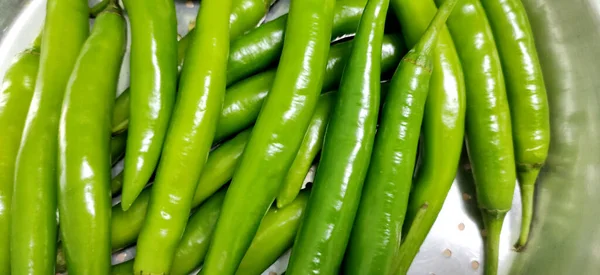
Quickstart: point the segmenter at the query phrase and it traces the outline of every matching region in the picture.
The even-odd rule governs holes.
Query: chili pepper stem
[[[422,227],[427,225],[421,222],[425,216],[429,209],[429,205],[426,201],[417,212],[408,232],[402,242],[397,259],[397,265],[394,272],[391,274],[406,274],[411,265],[414,255],[407,255],[413,251],[418,251],[421,244],[419,240],[421,238],[415,238],[417,233],[426,231]]]
[[[429,26],[419,41],[414,47],[415,52],[421,53],[426,55],[432,51],[435,46],[437,39],[439,31],[444,27],[447,19],[452,12],[458,0],[447,0],[439,7],[438,11],[435,16],[430,23]]]
[[[498,271],[499,246],[500,240],[500,235],[502,227],[506,212],[501,212],[482,210],[482,214],[485,228],[484,245],[484,254],[485,252],[484,260],[484,275],[497,275]]]
[[[539,169],[534,169],[527,171],[518,173],[521,195],[522,211],[521,226],[521,230],[519,238],[517,242],[514,246],[516,251],[522,251],[527,243],[530,231],[531,224],[532,220],[535,182],[540,171]]]

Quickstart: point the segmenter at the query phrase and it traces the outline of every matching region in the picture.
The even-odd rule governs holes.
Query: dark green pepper
[[[226,94],[223,108],[215,136],[215,142],[227,137],[253,124],[258,116],[264,100],[271,89],[275,74],[275,70],[271,70],[250,77],[229,87]],[[338,87],[345,65],[348,61],[348,56],[351,50],[353,43],[351,39],[350,41],[345,42],[332,45],[329,52],[328,60],[323,83],[322,91],[329,91]],[[391,72],[398,64],[405,51],[403,43],[399,38],[394,35],[386,35],[383,40],[381,68],[382,72]]]
[[[284,46],[272,89],[263,105],[251,136],[227,193],[222,211],[215,232],[202,273],[207,275],[211,274],[234,274],[259,227],[260,222],[272,203],[300,145],[309,123],[321,91],[330,43],[335,0],[291,1],[289,17],[287,21]],[[379,43],[377,51],[382,50]],[[379,51],[377,57],[381,58]]]
[[[518,179],[521,192],[522,210],[521,233],[515,247],[518,250],[522,249],[527,243],[532,220],[534,191],[536,179],[547,158],[550,142],[550,124],[548,100],[539,58],[536,50],[534,38],[525,9],[520,0],[487,0],[481,2],[489,19],[492,30],[497,44],[505,78],[508,98],[511,115],[513,138]]]
[[[421,126],[432,72],[433,54],[439,32],[443,27],[458,0],[447,0],[430,23],[428,28],[419,41],[402,60],[391,81],[389,90],[384,104],[370,164],[357,215],[345,260],[345,270],[347,274],[391,274],[401,242],[402,228],[406,212],[413,175]]]
[[[314,182],[313,190],[307,207],[306,214],[298,233],[291,256],[287,274],[291,275],[318,274],[338,274],[360,199],[361,191],[369,164],[375,135],[380,102],[380,76],[381,48],[389,0],[369,0],[364,10],[357,32],[349,59],[343,74],[337,100],[326,133],[321,158]]]
[[[465,107],[465,88],[463,72],[452,39],[446,27],[440,30],[436,48],[433,53],[433,69],[427,101],[425,107],[422,129],[422,140],[420,152],[421,163],[419,164],[410,197],[403,228],[404,239],[400,248],[400,254],[397,258],[399,268],[397,274],[405,274],[437,217],[456,175],[461,154],[464,135]],[[436,12],[435,3],[431,0],[414,1],[410,0],[391,0],[390,4],[399,20],[402,27],[407,46],[412,47],[420,39]]]
[[[313,117],[296,156],[287,174],[277,197],[277,207],[281,208],[294,201],[300,191],[305,178],[317,154],[321,151],[326,128],[328,124],[331,111],[335,102],[337,93],[331,92],[322,95],[318,103]]]
[[[464,70],[467,95],[466,122],[466,144],[477,192],[477,200],[482,211],[486,234],[484,270],[486,274],[495,274],[497,270],[500,232],[505,214],[511,208],[516,180],[514,154],[510,112],[500,60],[490,25],[480,2],[476,0],[462,0],[456,12],[448,19],[448,27],[453,37]]]

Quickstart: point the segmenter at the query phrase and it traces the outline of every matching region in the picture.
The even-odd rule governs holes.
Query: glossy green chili
[[[137,241],[138,248],[134,268],[134,273],[164,273],[170,270],[172,263],[172,258],[187,223],[195,190],[210,151],[225,93],[226,68],[229,46],[229,20],[232,0],[204,0],[198,12],[196,33],[192,36],[183,67],[179,85],[179,93],[156,175],[145,221]]]
[[[131,26],[131,77],[130,120],[124,166],[124,183],[122,195],[122,206],[126,211],[142,190],[152,175],[158,162],[169,123],[175,100],[175,93],[177,89],[177,21],[174,1],[161,0],[125,0],[124,4],[126,8]]]
[[[258,25],[260,21],[264,18],[270,7],[276,0],[234,0],[232,3],[232,7],[230,17],[230,28],[229,32],[230,40],[233,41]]]
[[[211,237],[221,210],[227,189],[223,189],[212,196],[198,208],[196,212],[190,216],[189,220],[180,242],[175,251],[174,256],[173,264],[169,273],[175,275],[185,275],[189,274],[198,266],[202,263],[209,247]]]
[[[260,224],[258,231],[240,264],[238,269],[235,274],[238,275],[258,275],[265,271],[272,264],[287,250],[291,247],[303,217],[310,194],[308,190],[302,190],[294,201],[282,208],[271,207]]]
[[[409,200],[406,216],[403,226],[404,239],[400,248],[400,254],[397,258],[399,268],[397,274],[405,274],[437,217],[456,174],[461,153],[464,134],[465,106],[465,87],[462,69],[451,37],[446,27],[440,30],[436,48],[433,53],[433,69],[427,101],[425,107],[422,129],[422,140],[420,153],[422,161],[417,170]],[[412,47],[420,38],[436,13],[435,3],[431,0],[416,1],[408,0],[391,0],[390,4],[403,27],[403,32],[407,46]],[[421,214],[419,219],[414,218],[420,211],[425,213]]]
[[[264,100],[267,96],[272,86],[275,74],[275,70],[271,70],[250,77],[229,87],[226,94],[223,108],[215,136],[215,142],[217,142],[253,124],[258,116]],[[328,60],[323,82],[322,91],[328,91],[337,87],[352,47],[352,40],[332,45],[329,52]],[[388,35],[384,37],[382,48],[382,57],[381,68],[382,72],[388,72],[394,69],[397,65],[405,52],[403,41],[394,35]]]
[[[126,23],[119,6],[113,2],[97,16],[90,36],[85,43],[69,80],[63,105],[59,129],[58,180],[59,178],[58,203],[61,238],[66,257],[69,272],[73,274],[108,274],[111,266],[110,224],[111,196],[109,182],[111,178],[111,167],[110,150],[112,106],[126,44]]]
[[[231,44],[227,81],[228,85],[245,78],[272,65],[280,57],[284,44],[284,35],[286,31],[286,26],[289,15],[285,15],[267,23],[243,36]],[[366,0],[338,0],[335,4],[333,22],[331,36],[333,40],[354,33],[363,11]]]
[[[432,20],[428,28],[419,41],[402,60],[390,83],[390,90],[384,104],[372,156],[355,223],[352,232],[344,267],[347,274],[391,274],[393,270],[401,241],[402,227],[406,212],[413,175],[422,120],[432,72],[432,52],[436,45],[437,37],[458,0],[447,0]]]
[[[53,274],[56,252],[57,220],[56,214],[57,180],[57,154],[58,144],[57,139],[60,111],[68,80],[82,46],[89,34],[89,23],[88,2],[84,0],[49,0],[46,7],[46,15],[42,41],[39,67],[34,94],[29,109],[16,161],[11,220],[11,274]]]
[[[335,101],[337,93],[331,92],[322,95],[318,103],[313,117],[296,156],[285,178],[277,199],[277,207],[281,208],[294,201],[301,189],[305,178],[315,158],[322,147],[325,131],[329,121],[329,117]]]
[[[230,140],[222,144],[216,149],[210,153],[199,181],[192,202],[192,207],[196,207],[199,205],[230,180],[237,165],[238,161],[242,154],[250,135],[251,129],[248,129]],[[112,219],[112,243],[113,251],[124,248],[135,243],[145,219],[146,213],[148,206],[150,192],[152,187],[144,190],[128,211],[123,211],[118,204],[113,206]]]
[[[3,134],[0,137],[0,144],[2,144],[2,150],[0,150],[0,274],[10,274],[10,225],[11,203],[13,187],[15,163],[27,114],[34,90],[38,71],[41,39],[41,34],[35,41],[31,47],[18,54],[9,68],[6,72],[0,89],[0,126],[3,130]]]
[[[246,78],[271,66],[280,56],[283,45],[283,37],[288,16],[282,16],[255,29],[231,42],[227,70],[227,81],[228,85]],[[332,33],[332,38],[342,37],[354,33],[367,0],[340,0],[336,3]],[[113,121],[113,135],[127,129],[129,122],[129,88],[116,99]],[[189,44],[189,35],[185,35],[178,43],[178,64],[182,64],[185,52]],[[246,5],[246,1],[267,1],[265,0],[235,0],[231,18],[235,16],[236,7]],[[230,21],[231,29],[240,28],[235,26],[236,22],[247,22],[243,20]],[[239,15],[234,18],[244,18],[244,16]],[[394,67],[399,63],[399,56]]]
[[[333,20],[334,0],[291,1],[283,51],[272,89],[261,110],[250,139],[226,196],[221,216],[217,223],[216,229],[203,270],[203,274],[234,274],[259,227],[260,222],[274,199],[300,145],[314,111],[322,87]],[[377,58],[381,58],[379,52]]]
[[[233,0],[232,4],[232,8],[230,16],[230,40],[235,40],[244,33],[253,29],[263,18],[268,11],[268,7],[272,4],[273,0]],[[113,134],[116,134],[127,129],[129,122],[129,110],[130,90],[126,89],[116,100],[113,121]],[[178,41],[177,48],[178,66],[182,67],[185,55],[190,43],[190,38],[195,31],[193,29]],[[250,55],[254,53],[243,47],[244,52],[237,54]],[[234,55],[236,49],[232,46],[230,57]]]
[[[360,198],[362,188],[369,164],[376,130],[380,101],[380,77],[381,47],[389,0],[368,0],[356,34],[352,51],[342,77],[338,97],[327,129],[321,158],[314,182],[314,186],[305,217],[300,228],[295,242],[287,272],[291,275],[300,274],[337,274],[340,268]]]
[[[476,0],[462,0],[456,12],[448,19],[448,27],[453,37],[464,70],[467,96],[466,119],[466,144],[476,186],[478,202],[482,212],[486,232],[486,236],[484,269],[486,274],[495,274],[497,270],[500,231],[505,214],[511,208],[516,179],[515,170],[515,161],[512,138],[510,113],[501,65],[493,35],[484,10],[480,2]]]
[[[512,123],[513,139],[517,169],[517,175],[521,191],[522,210],[521,233],[515,247],[518,251],[526,245],[529,234],[532,219],[535,182],[539,173],[547,158],[550,140],[550,125],[548,101],[542,72],[530,24],[525,10],[520,0],[489,0],[482,3],[490,23],[497,44],[505,78]]]

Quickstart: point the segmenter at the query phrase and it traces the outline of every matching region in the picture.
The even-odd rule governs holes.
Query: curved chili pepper
[[[175,101],[175,93],[177,89],[177,21],[174,2],[166,0],[125,0],[124,4],[128,14],[131,27],[131,78],[130,123],[128,133],[124,167],[124,183],[122,197],[122,206],[126,211],[137,197],[152,175],[158,162]]]
[[[111,177],[110,142],[111,136],[110,117],[121,66],[126,44],[126,23],[119,6],[113,2],[97,16],[90,37],[86,40],[70,78],[63,105],[59,129],[58,177],[59,181],[58,203],[61,237],[69,272],[73,274],[108,274],[111,264],[110,227],[111,195],[108,183]]]
[[[46,14],[36,86],[28,113],[16,161],[11,220],[11,274],[53,274],[56,252],[57,219],[56,214],[57,171],[58,127],[61,107],[68,80],[80,51],[89,33],[89,9],[87,0],[49,0],[46,7]]]
[[[362,187],[369,164],[376,128],[380,102],[380,78],[381,46],[389,0],[369,0],[366,6],[358,28],[351,54],[343,74],[337,100],[327,129],[320,162],[316,175],[315,182],[305,217],[300,228],[295,242],[287,272],[291,275],[300,274],[337,274],[341,264],[359,202]]]
[[[265,24],[234,41],[231,45],[228,67],[227,85],[229,85],[267,68],[272,65],[280,57],[284,44],[284,39],[288,17],[289,16],[285,15]],[[335,7],[333,13],[334,18],[332,27],[331,36],[334,40],[354,33],[361,17],[364,6],[367,0],[340,0],[335,2]]]
[[[0,126],[4,131],[0,138],[0,144],[2,144],[2,150],[0,150],[0,274],[10,274],[10,231],[11,225],[10,220],[15,164],[27,113],[34,91],[39,66],[40,56],[41,33],[31,47],[18,54],[4,76],[0,92]]]
[[[422,120],[430,82],[433,61],[432,52],[436,45],[438,33],[443,27],[458,0],[447,0],[434,17],[426,31],[417,43],[402,60],[391,81],[389,91],[384,104],[370,164],[357,215],[345,260],[345,270],[347,274],[390,274],[400,246],[403,224],[406,212],[413,175]]]
[[[308,0],[306,1],[292,1],[286,28],[284,47],[271,92],[261,110],[248,144],[230,185],[216,229],[203,270],[203,274],[234,274],[253,238],[264,215],[275,198],[280,185],[291,164],[308,126],[322,87],[328,52],[335,0]],[[377,58],[381,58],[379,52]]]
[[[233,41],[258,25],[260,21],[264,18],[270,7],[276,0],[233,0],[230,16],[230,27],[229,32],[230,40]]]
[[[239,82],[229,87],[226,94],[223,108],[215,136],[215,142],[227,137],[253,124],[258,116],[264,100],[271,89],[275,74],[275,70],[271,70],[256,75]],[[352,40],[332,45],[329,52],[327,65],[324,76],[322,91],[328,91],[337,88],[353,44]],[[405,51],[403,43],[399,38],[393,35],[387,35],[383,38],[381,61],[381,69],[382,73],[392,71],[398,64]]]
[[[180,242],[175,251],[174,256],[173,264],[169,273],[175,275],[186,275],[191,273],[195,268],[201,264],[207,252],[216,222],[219,217],[227,189],[223,189],[213,195],[201,205],[195,213],[190,216]]]
[[[192,202],[192,208],[197,207],[224,185],[228,182],[231,178],[250,135],[251,128],[242,132],[233,138],[223,143],[210,153],[199,181]],[[145,219],[149,202],[152,185],[144,190],[132,205],[128,211],[123,211],[121,206],[118,204],[112,207],[111,224],[111,239],[112,251],[116,251],[133,245],[137,239]],[[65,272],[66,268],[61,245],[58,249],[57,266],[57,272]]]
[[[318,103],[315,111],[313,117],[296,156],[284,180],[280,191],[277,197],[277,207],[281,208],[294,201],[300,191],[305,178],[312,164],[314,159],[322,147],[326,128],[328,124],[330,115],[336,98],[336,93],[330,92],[322,95]]]
[[[292,246],[299,227],[302,221],[310,195],[308,190],[302,190],[294,201],[282,208],[271,207],[261,222],[258,231],[240,264],[238,269],[235,274],[238,275],[250,275],[261,274],[271,265],[287,250]]]
[[[137,244],[137,252],[134,268],[135,273],[167,273],[171,268],[173,254],[184,230],[190,213],[194,192],[210,150],[222,106],[226,88],[226,68],[229,46],[229,18],[231,10],[231,0],[204,0],[198,12],[196,33],[192,36],[181,74],[178,98],[170,125],[153,186],[147,214]]]
[[[520,0],[485,0],[482,4],[488,17],[497,44],[505,78],[512,123],[513,140],[516,160],[517,174],[521,192],[522,210],[521,233],[515,247],[518,251],[527,244],[532,219],[534,191],[536,179],[547,158],[550,141],[550,125],[548,101],[539,58],[536,50],[534,38],[526,12]]]
[[[497,270],[500,231],[505,214],[511,208],[516,179],[515,170],[515,162],[509,105],[507,98],[501,64],[490,25],[480,2],[475,0],[463,0],[456,12],[448,19],[448,27],[453,37],[465,74],[465,82],[467,86],[466,131],[466,144],[476,186],[478,202],[481,209],[487,234],[486,237],[484,269],[487,274],[495,274]]]
[[[410,196],[403,228],[404,237],[397,260],[399,268],[397,274],[405,274],[437,217],[456,175],[462,149],[464,134],[465,108],[465,86],[463,72],[451,36],[447,29],[443,28],[439,34],[436,48],[433,53],[433,68],[429,91],[422,126],[421,163],[418,168]],[[419,1],[403,0],[391,0],[390,4],[398,18],[402,27],[407,46],[411,47],[419,40],[436,12],[436,7],[434,2],[430,0]]]

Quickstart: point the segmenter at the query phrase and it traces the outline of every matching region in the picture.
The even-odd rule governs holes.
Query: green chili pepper
[[[240,264],[238,269],[235,274],[238,275],[258,275],[265,271],[272,264],[287,250],[291,247],[293,243],[304,214],[309,197],[309,192],[305,189],[297,196],[295,200],[284,207],[280,209],[273,207],[266,214],[259,227],[258,231]]]
[[[264,18],[270,7],[276,0],[233,0],[230,18],[230,27],[229,32],[230,40],[233,41],[258,25],[260,21]]]
[[[313,117],[296,156],[285,178],[277,199],[277,207],[281,208],[294,201],[300,191],[305,178],[312,164],[314,159],[322,147],[325,132],[329,119],[330,113],[336,98],[336,93],[330,92],[322,95],[318,103]]]
[[[230,16],[230,40],[233,40],[256,26],[264,16],[273,0],[233,0],[232,9]],[[113,136],[126,130],[129,124],[130,90],[128,88],[116,99],[113,118]],[[190,38],[194,32],[194,28],[178,41],[177,48],[178,65],[181,67],[185,58],[185,54],[189,46]],[[242,54],[250,54],[248,51]]]
[[[432,20],[428,28],[419,41],[402,60],[390,84],[390,91],[383,106],[381,122],[377,133],[372,156],[355,223],[352,232],[344,267],[347,274],[390,274],[393,270],[393,265],[400,246],[402,229],[407,207],[414,169],[421,125],[431,77],[433,60],[432,53],[436,45],[438,33],[443,27],[458,0],[447,0]]]
[[[272,4],[273,0],[233,0],[232,5],[232,10],[230,16],[230,40],[234,40],[244,33],[254,28],[264,16],[268,10],[268,6]],[[127,129],[129,122],[129,110],[130,90],[126,89],[116,100],[113,121],[113,134],[117,134]],[[189,46],[190,38],[194,32],[194,28],[178,41],[177,48],[178,65],[182,67],[185,54]],[[244,48],[244,52],[238,54],[251,54],[255,53]],[[232,47],[230,58],[233,56],[236,49]]]
[[[230,48],[227,71],[227,81],[228,85],[246,78],[271,66],[280,56],[283,45],[283,36],[285,29],[285,25],[287,16],[283,16],[275,20],[267,23],[253,30],[232,42]],[[354,33],[364,7],[366,0],[340,0],[336,2],[335,16],[332,34],[333,38],[345,36]],[[119,133],[127,129],[129,121],[129,88],[118,97],[115,106],[113,121],[113,134]],[[187,35],[179,41],[178,48],[178,56],[179,64],[182,64],[185,52],[189,44],[189,39],[190,35]],[[246,1],[266,1],[264,0],[234,0],[234,7],[245,5]],[[243,20],[238,21],[230,21],[231,29],[235,28],[235,22],[247,22]],[[400,56],[393,66],[395,68],[400,58]],[[240,15],[235,18],[244,18]],[[235,17],[233,11],[231,17]]]
[[[250,32],[232,43],[229,57],[227,83],[229,85],[267,68],[272,65],[280,57],[284,44],[284,37],[288,15],[284,15]],[[333,22],[331,36],[333,40],[354,33],[367,0],[337,0],[335,6],[333,13]]]
[[[244,150],[252,129],[248,129],[222,144],[210,153],[201,176],[192,202],[192,207],[197,207],[224,185],[230,180],[238,161]],[[123,208],[118,204],[112,207],[111,234],[111,245],[114,252],[134,244],[137,239],[144,224],[152,187],[152,185],[144,190],[127,211],[123,211]],[[66,271],[66,267],[62,258],[58,257],[56,272],[62,272]],[[62,254],[62,249],[59,245],[59,256]]]
[[[175,94],[177,87],[177,21],[174,2],[162,0],[124,0],[131,27],[131,79],[130,120],[124,166],[124,183],[122,197],[122,207],[126,210],[130,207],[150,178],[155,169],[158,162],[175,100]]]
[[[237,165],[238,160],[242,154],[245,146],[250,135],[251,128],[242,132],[235,137],[225,142],[210,153],[195,192],[191,207],[197,207],[224,185],[230,180]],[[112,207],[111,235],[112,251],[117,251],[134,244],[137,239],[145,219],[151,192],[152,185],[144,190],[128,210],[124,212],[119,204]],[[57,264],[57,272],[62,272],[66,271],[66,267],[62,258],[58,257]],[[59,246],[59,256],[62,254],[62,248]]]
[[[511,206],[516,181],[515,168],[515,161],[512,140],[510,113],[501,65],[491,28],[480,2],[476,0],[461,0],[463,1],[448,21],[448,27],[454,39],[465,74],[465,81],[467,85],[466,132],[466,143],[477,190],[478,203],[482,211],[485,227],[487,231],[484,268],[486,274],[495,274],[497,270],[498,254],[498,242],[504,216]]]
[[[229,188],[221,214],[222,218],[218,220],[216,229],[203,270],[203,274],[234,274],[251,242],[262,219],[273,201],[298,149],[309,124],[322,88],[333,18],[334,0],[291,1],[283,51],[272,89],[261,110],[250,139]],[[378,51],[382,50],[379,44]],[[379,52],[377,58],[381,58]]]
[[[185,275],[189,274],[198,266],[202,263],[206,254],[214,228],[220,213],[227,189],[223,189],[212,196],[204,203],[201,205],[195,213],[191,215],[188,222],[179,244],[175,251],[174,256],[173,264],[169,273],[175,275]]]
[[[196,207],[199,205],[230,180],[239,159],[243,152],[251,132],[250,128],[229,140],[210,153],[198,183],[192,202],[192,207]],[[141,197],[135,201],[131,208],[127,211],[122,211],[119,205],[113,206],[112,233],[112,238],[113,250],[124,248],[134,243],[138,237],[146,215],[151,187],[141,192]]]
[[[15,163],[28,110],[34,91],[40,58],[41,33],[31,47],[17,55],[4,77],[0,90],[0,126],[3,130],[3,134],[0,137],[0,144],[2,144],[2,150],[0,150],[0,274],[10,274],[10,226],[11,202],[13,187]]]
[[[130,89],[128,88],[117,97],[114,104],[112,120],[112,130],[113,136],[117,136],[128,130],[129,125],[130,103]]]
[[[437,217],[456,174],[461,154],[464,135],[465,105],[465,87],[462,69],[451,37],[446,27],[439,34],[436,48],[433,53],[433,68],[428,96],[426,102],[422,128],[422,142],[420,152],[422,162],[417,170],[416,176],[413,180],[413,188],[410,195],[403,228],[404,238],[397,258],[398,274],[405,274]],[[436,12],[436,7],[434,2],[430,0],[417,1],[407,0],[391,0],[390,4],[403,27],[403,32],[407,46],[412,47],[420,39]]]
[[[178,99],[175,108],[156,175],[145,221],[137,241],[138,249],[133,271],[140,274],[149,273],[164,273],[170,270],[174,253],[187,223],[195,190],[210,150],[222,106],[226,88],[226,68],[229,46],[229,18],[231,10],[231,0],[204,0],[199,10],[197,18],[198,27],[196,33],[192,36],[180,79]]]
[[[68,84],[62,110],[59,129],[58,177],[59,181],[58,203],[61,238],[66,254],[68,269],[71,274],[108,274],[111,266],[110,225],[111,197],[109,183],[111,176],[110,143],[112,106],[126,44],[126,23],[117,4],[113,2],[97,16],[90,36],[85,43],[78,58]]]
[[[297,236],[288,267],[287,274],[337,274],[343,257],[359,202],[363,182],[367,173],[375,134],[380,102],[380,73],[381,47],[385,22],[389,0],[368,0],[358,28],[351,54],[343,74],[337,100],[327,129],[320,163],[316,175],[315,182],[305,217]]]
[[[275,74],[275,70],[271,70],[256,75],[230,86],[226,94],[223,108],[215,136],[215,142],[217,142],[253,124],[258,116],[264,100],[267,96],[272,86]],[[329,52],[328,60],[323,82],[322,91],[328,91],[337,87],[348,58],[353,43],[351,39],[350,41],[332,45]],[[384,37],[382,48],[382,57],[381,68],[382,72],[388,72],[392,70],[396,67],[405,51],[402,40],[392,34]]]
[[[57,219],[56,214],[57,162],[58,144],[57,140],[61,107],[68,80],[82,46],[89,32],[88,2],[84,0],[49,0],[46,7],[46,15],[42,41],[39,67],[34,94],[29,109],[16,161],[11,220],[11,274],[52,274],[54,269],[56,250]]]
[[[489,0],[482,3],[490,23],[497,44],[505,78],[512,123],[513,139],[516,160],[517,174],[521,191],[522,210],[521,233],[515,247],[518,251],[527,244],[532,218],[534,190],[537,177],[548,156],[550,137],[550,124],[548,102],[543,76],[530,24],[525,10],[520,0]]]

